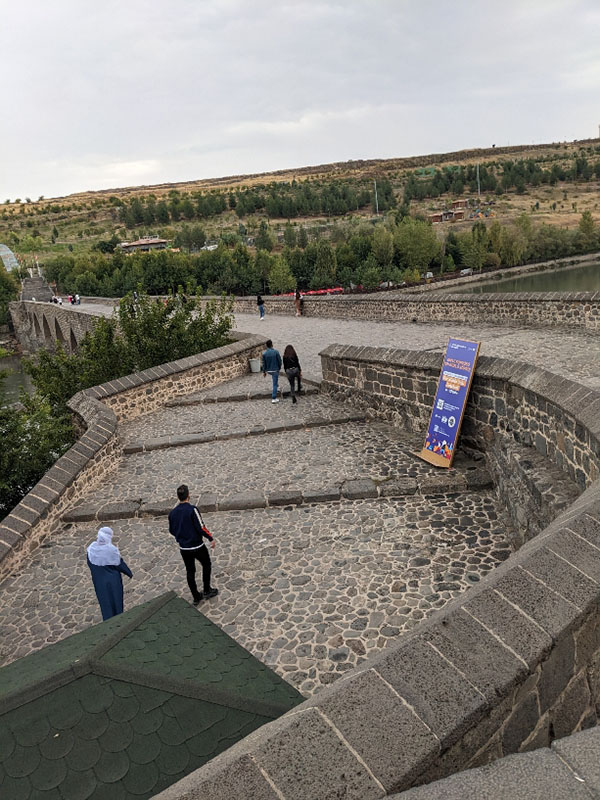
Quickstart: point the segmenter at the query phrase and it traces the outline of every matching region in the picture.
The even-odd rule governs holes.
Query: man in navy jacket
[[[176,539],[186,568],[187,582],[193,597],[193,603],[196,607],[203,598],[208,599],[218,595],[217,588],[211,588],[210,580],[211,576],[211,560],[204,539],[208,539],[213,550],[215,546],[213,537],[204,526],[198,508],[190,503],[188,485],[180,485],[177,490],[179,503],[169,514],[169,531]],[[203,592],[198,591],[195,577],[196,569],[195,563],[196,559],[201,563],[203,575]]]
[[[273,348],[273,342],[269,339],[266,343],[267,349],[262,353],[261,368],[263,375],[270,374],[272,378],[272,403],[279,403],[277,396],[279,374],[282,364],[282,359],[279,351]]]

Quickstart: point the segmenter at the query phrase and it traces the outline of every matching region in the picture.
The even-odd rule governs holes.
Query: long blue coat
[[[87,562],[91,572],[94,587],[104,621],[123,612],[123,596],[122,573],[131,578],[132,572],[122,558],[119,565],[99,566],[92,564],[88,557]]]

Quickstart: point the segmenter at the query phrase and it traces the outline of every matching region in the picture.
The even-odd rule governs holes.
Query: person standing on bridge
[[[282,359],[279,351],[273,348],[273,342],[269,339],[266,343],[266,350],[262,352],[261,363],[261,371],[266,378],[267,373],[271,375],[272,379],[272,403],[279,403],[277,396],[279,375],[282,364]]]
[[[218,595],[218,589],[211,587],[211,560],[204,539],[209,541],[213,550],[215,546],[214,539],[204,524],[199,509],[190,503],[188,485],[183,484],[177,488],[178,505],[169,512],[169,532],[177,541],[186,569],[187,582],[193,597],[193,605],[197,606],[203,599],[209,599]],[[203,593],[198,590],[195,577],[196,569],[196,559],[201,563],[203,578]]]
[[[132,572],[122,558],[117,547],[112,544],[113,530],[109,527],[101,527],[98,532],[96,541],[90,544],[87,550],[87,561],[91,574],[94,587],[104,621],[123,612],[123,596],[122,573],[132,579]]]

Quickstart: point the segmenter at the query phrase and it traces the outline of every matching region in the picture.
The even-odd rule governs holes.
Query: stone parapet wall
[[[583,491],[600,477],[600,392],[531,365],[482,355],[478,361],[463,420],[462,437],[482,450],[487,450],[495,438],[505,436],[518,443],[533,447],[563,470]],[[338,345],[333,344],[321,353],[323,370],[322,390],[342,399],[351,399],[352,403],[412,430],[424,430],[429,419],[443,358],[442,354],[416,351]]]
[[[341,296],[306,296],[304,302],[305,316],[372,321],[481,323],[516,323],[521,325],[574,327],[594,331],[600,331],[600,292],[585,293],[516,293],[461,295],[445,294],[417,295],[405,294],[388,297],[385,293]],[[296,314],[293,297],[265,297],[266,314]],[[256,298],[245,297],[235,299],[234,311],[238,313],[257,313]]]
[[[258,356],[264,347],[264,337],[237,333],[232,336],[237,341],[220,348],[166,364],[79,392],[68,403],[83,434],[0,524],[0,581],[11,574],[45,538],[59,530],[62,516],[68,508],[81,499],[115,467],[121,456],[122,447],[117,432],[118,423],[155,409],[177,395],[208,387],[246,373],[249,369],[248,360]]]
[[[466,436],[475,447],[521,437],[521,444],[533,450],[545,443],[546,456],[588,487],[551,523],[475,587],[420,623],[407,635],[274,723],[266,725],[157,797],[161,800],[195,800],[201,797],[253,797],[259,800],[377,799],[512,754],[546,746],[556,738],[597,724],[600,711],[600,480],[598,478],[599,394],[525,365],[514,365],[497,359],[480,359],[468,410]],[[324,389],[341,398],[351,395],[353,403],[416,428],[425,426],[434,394],[441,357],[430,353],[332,346],[323,352]],[[538,424],[528,445],[522,444],[533,420]]]

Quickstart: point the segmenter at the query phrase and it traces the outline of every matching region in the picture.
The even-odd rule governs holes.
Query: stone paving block
[[[107,503],[98,510],[97,517],[98,520],[110,520],[127,519],[135,516],[140,506],[140,501],[131,501],[129,502],[123,502]]]
[[[419,716],[441,740],[445,748],[449,746],[484,712],[488,705],[483,695],[468,682],[461,673],[421,638],[416,637],[391,650],[374,668],[415,710]],[[430,680],[433,673],[436,681]]]
[[[399,778],[406,786],[437,759],[440,747],[438,739],[424,723],[375,671],[369,670],[348,680],[321,701],[317,695],[316,703],[368,766],[387,791],[398,788]]]
[[[512,755],[480,768],[464,771],[445,779],[425,786],[421,786],[391,797],[390,800],[591,800],[591,796],[585,786],[561,760],[558,756],[546,748],[526,754]]]
[[[483,626],[463,611],[457,609],[454,613],[446,615],[443,620],[423,631],[423,637],[468,678],[471,683],[490,701],[502,697],[523,678],[526,668],[521,661],[487,632]]]
[[[265,496],[259,492],[249,492],[233,495],[230,497],[218,501],[218,511],[239,510],[244,510],[262,508],[266,507],[267,504]]]
[[[552,743],[552,748],[584,782],[589,791],[595,793],[600,797],[600,726],[582,732],[576,733],[566,738],[556,740]]]
[[[139,509],[139,514],[143,516],[164,516],[168,514],[176,504],[178,500],[167,500],[159,501],[161,500],[143,502]]]
[[[495,587],[505,598],[521,609],[554,639],[565,629],[569,627],[580,614],[579,610],[571,603],[546,587],[519,567],[516,567],[497,580]]]
[[[524,615],[507,602],[495,591],[491,589],[479,593],[471,599],[467,597],[463,607],[524,659],[531,668],[547,655],[552,645],[552,638]]]
[[[303,503],[303,496],[301,490],[286,490],[270,493],[267,496],[268,506],[274,506],[299,505]]]
[[[197,499],[194,503],[202,512],[213,512],[217,510],[218,504],[218,498],[216,494],[212,493],[201,493]]]
[[[359,499],[374,498],[378,496],[378,487],[371,479],[361,479],[359,480],[345,481],[342,487],[342,496],[350,500]]]
[[[339,501],[341,496],[341,489],[338,487],[330,487],[326,488],[313,490],[305,490],[303,493],[303,501],[305,504],[312,503],[322,503]]]
[[[95,507],[82,505],[71,509],[61,516],[63,521],[69,523],[76,523],[87,522],[95,520],[98,509]]]
[[[466,482],[462,476],[451,476],[447,474],[442,475],[421,476],[418,480],[418,491],[422,494],[443,494],[455,491],[464,491],[466,488]]]
[[[468,469],[465,473],[466,482],[468,489],[477,490],[493,488],[494,484],[493,478],[489,471],[482,467],[474,469]]]
[[[144,450],[144,443],[140,442],[128,444],[123,447],[123,453],[126,455],[141,452]]]
[[[286,800],[322,800],[339,797],[341,787],[347,798],[356,797],[365,800],[372,800],[383,797],[384,790],[315,708],[291,716],[288,725],[273,736],[254,753],[255,762],[265,769]]]
[[[415,494],[417,490],[417,480],[413,478],[405,478],[388,481],[380,484],[380,492],[382,497],[391,497],[411,495]]]

